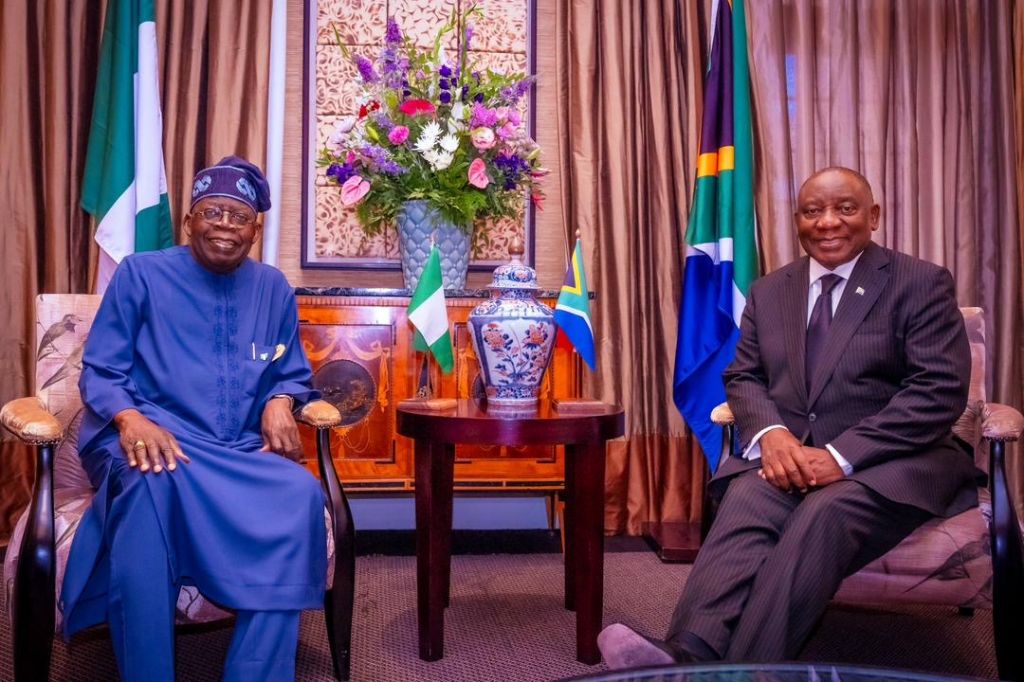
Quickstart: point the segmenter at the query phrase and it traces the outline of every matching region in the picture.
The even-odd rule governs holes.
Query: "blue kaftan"
[[[266,401],[275,394],[293,395],[297,405],[319,396],[311,387],[311,369],[299,341],[297,309],[292,289],[280,271],[248,259],[227,276],[211,273],[196,262],[187,246],[126,257],[117,270],[99,309],[85,347],[80,387],[86,408],[79,439],[81,460],[97,493],[75,536],[65,575],[62,596],[65,636],[105,620],[110,563],[107,548],[119,495],[130,486],[146,485],[163,535],[152,541],[166,543],[174,585],[193,584],[212,601],[229,608],[255,611],[321,608],[325,589],[326,547],[323,492],[317,480],[299,465],[277,454],[262,452],[261,417]],[[180,463],[175,472],[141,474],[128,467],[111,420],[120,410],[133,407],[175,436],[191,464]]]

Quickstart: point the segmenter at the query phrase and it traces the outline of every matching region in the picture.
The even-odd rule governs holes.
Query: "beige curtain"
[[[32,301],[38,292],[82,292],[89,289],[90,244],[88,218],[78,207],[95,78],[101,13],[86,2],[24,0],[0,3],[0,160],[0,205],[5,209],[0,235],[2,305],[0,311],[0,403],[31,393],[34,364],[34,319]],[[31,452],[4,434],[0,443],[0,544],[4,544],[15,519],[28,499],[34,468]]]
[[[1023,329],[1022,325],[1020,187],[1018,147],[1021,128],[1021,80],[1014,91],[1014,49],[1011,45],[1011,19],[1017,14],[1016,69],[1021,73],[1020,10],[1005,2],[975,2],[971,0],[911,0],[884,3],[871,0],[786,0],[750,3],[751,65],[757,125],[757,197],[763,258],[770,271],[800,255],[792,224],[795,194],[801,181],[816,168],[837,164],[860,169],[870,181],[882,210],[882,225],[875,239],[889,247],[947,266],[955,276],[960,304],[985,307],[990,355],[990,397],[1021,407]]]
[[[588,283],[597,296],[592,309],[598,353],[598,370],[587,390],[600,399],[621,404],[627,415],[627,438],[610,444],[606,482],[606,532],[640,533],[641,522],[699,519],[704,460],[673,404],[671,387],[684,249],[683,240],[699,139],[701,71],[698,4],[673,0],[622,3],[618,0],[572,0],[559,4],[557,70],[559,148],[556,155],[562,180],[562,204],[568,244],[577,228],[582,234]]]
[[[0,230],[2,293],[0,340],[0,403],[31,393],[34,368],[34,296],[38,293],[89,292],[96,258],[88,218],[79,205],[105,3],[86,0],[6,0],[0,4],[0,127],[0,204],[7,212]],[[264,165],[271,0],[157,0],[157,22],[161,61],[165,159],[173,214],[176,228],[188,204],[188,191],[194,171],[228,154],[239,154]],[[5,544],[14,520],[27,501],[33,475],[31,453],[8,439],[0,442],[0,545]]]
[[[197,171],[229,154],[240,155],[265,169],[270,30],[273,0],[157,0],[157,24],[161,57],[162,103],[164,119],[164,154],[174,223],[177,230],[189,206],[191,181]]]

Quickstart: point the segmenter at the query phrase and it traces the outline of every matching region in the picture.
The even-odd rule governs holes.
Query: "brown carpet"
[[[357,681],[511,681],[552,680],[604,670],[575,662],[574,615],[562,609],[562,558],[555,554],[454,556],[452,566],[452,603],[446,614],[445,658],[430,664],[417,658],[414,557],[371,556],[358,558],[353,677]],[[868,664],[985,678],[996,678],[990,613],[983,610],[968,618],[944,608],[878,610],[832,606],[800,659],[805,660]],[[661,564],[651,552],[606,553],[604,623],[623,622],[651,634],[663,634],[690,566]],[[116,667],[105,631],[82,634],[70,645],[55,639],[51,680],[80,682],[117,680]],[[177,679],[192,682],[218,680],[231,633],[230,626],[179,633],[177,640]],[[333,679],[322,613],[304,613],[297,662],[297,679],[307,681]],[[0,681],[12,680],[10,633],[4,597],[0,597]]]

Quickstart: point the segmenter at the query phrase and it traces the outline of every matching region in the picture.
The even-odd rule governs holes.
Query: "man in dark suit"
[[[879,222],[879,208],[863,175],[846,168],[829,168],[815,173],[801,186],[795,218],[800,242],[809,255],[754,282],[745,308],[735,358],[724,374],[728,399],[739,430],[741,449],[722,463],[710,485],[716,494],[724,494],[716,519],[697,558],[677,606],[665,641],[649,640],[620,623],[607,627],[598,640],[609,666],[627,667],[689,661],[774,661],[795,658],[843,579],[885,553],[930,517],[954,515],[977,503],[972,455],[953,438],[951,428],[966,406],[970,368],[969,348],[950,273],[946,269],[876,245],[870,239]]]

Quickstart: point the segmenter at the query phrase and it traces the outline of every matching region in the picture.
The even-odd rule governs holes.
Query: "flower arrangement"
[[[342,204],[354,208],[366,235],[377,235],[394,222],[403,202],[422,199],[445,219],[472,234],[478,219],[518,215],[528,195],[538,208],[543,196],[538,183],[545,172],[539,165],[539,148],[526,132],[517,106],[532,85],[532,77],[481,70],[471,63],[468,50],[473,32],[472,20],[482,15],[474,5],[460,17],[455,15],[440,29],[430,50],[417,48],[403,35],[393,17],[388,19],[384,46],[375,60],[343,50],[358,68],[362,89],[356,112],[342,119],[327,140],[318,160],[330,181],[340,185]],[[455,55],[448,57],[443,45],[459,25],[463,26]]]

